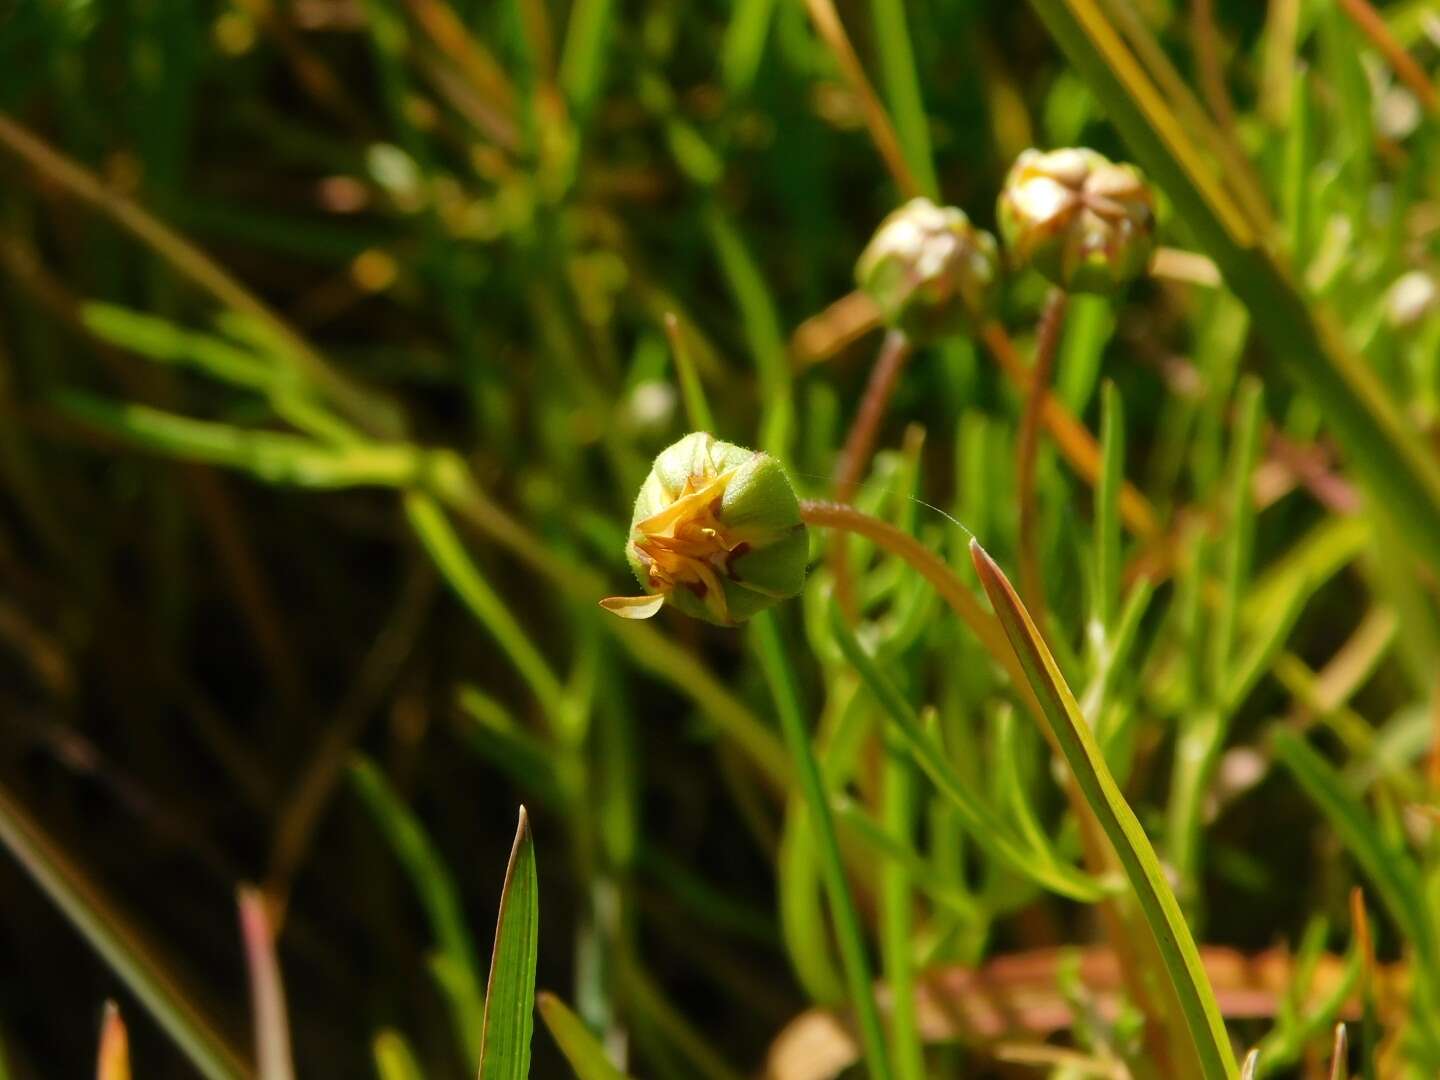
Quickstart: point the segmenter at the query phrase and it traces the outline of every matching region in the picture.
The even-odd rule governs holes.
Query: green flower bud
[[[974,331],[993,308],[999,277],[997,242],[991,234],[973,226],[963,211],[953,207],[939,207],[926,198],[914,198],[885,218],[856,263],[856,283],[876,303],[886,324],[902,330],[917,343],[953,334]]]
[[[699,431],[685,437],[658,455],[636,501],[626,552],[629,563],[647,595],[607,598],[601,605],[622,617],[643,619],[653,616],[665,602],[692,616],[727,627],[740,624],[758,612],[798,594],[804,583],[809,551],[808,538],[794,490],[780,463],[769,455],[723,442]]]
[[[1143,174],[1132,165],[1114,163],[1090,149],[1065,149],[1044,153],[1031,149],[1022,153],[1009,173],[998,202],[998,220],[1002,236],[1016,266],[1032,266],[1050,281],[1072,292],[1113,294],[1146,271],[1154,248],[1154,196]]]

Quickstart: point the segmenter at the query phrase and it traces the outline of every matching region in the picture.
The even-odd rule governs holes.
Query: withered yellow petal
[[[643,595],[641,596],[624,596],[608,597],[599,601],[600,606],[622,618],[637,620],[649,619],[659,612],[664,603],[664,595]]]

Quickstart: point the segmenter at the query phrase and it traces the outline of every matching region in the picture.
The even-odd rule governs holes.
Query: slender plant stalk
[[[879,354],[873,366],[858,410],[838,459],[835,486],[836,501],[843,503],[851,503],[869,464],[879,430],[900,377],[914,349],[904,331],[892,330],[886,334]],[[837,537],[831,549],[831,566],[837,598],[848,619],[853,623],[859,618],[859,608],[849,564],[849,543],[846,537]]]
[[[1214,0],[1191,0],[1191,28],[1195,43],[1196,60],[1202,89],[1209,109],[1222,132],[1229,136],[1233,133],[1235,122],[1234,107],[1227,89],[1219,34],[1214,9]]]
[[[913,351],[909,338],[902,330],[890,330],[885,336],[881,349],[873,366],[854,421],[849,431],[837,464],[835,488],[837,502],[851,502],[870,461],[879,430],[903,370]]]
[[[1367,0],[1337,0],[1340,7],[1385,58],[1398,78],[1403,81],[1430,114],[1440,114],[1440,94],[1423,69],[1398,41],[1383,18]]]
[[[1102,467],[1102,458],[1097,441],[1052,392],[1044,394],[1042,419],[1061,453],[1080,476],[1093,487],[1098,483]],[[1003,327],[993,320],[982,329],[982,339],[1009,381],[1024,395],[1029,395],[1033,373],[1021,358]],[[1162,534],[1154,509],[1145,497],[1134,485],[1127,482],[1121,491],[1120,506],[1122,517],[1127,527],[1134,535],[1148,542],[1160,542]]]
[[[1047,298],[1038,328],[1035,355],[1017,439],[1017,495],[1019,507],[1019,552],[1022,590],[1040,625],[1045,625],[1045,606],[1044,585],[1039,561],[1036,487],[1036,471],[1041,423],[1045,401],[1048,397],[1067,304],[1067,294],[1061,289],[1053,287]]]
[[[716,433],[716,425],[692,355],[686,340],[685,329],[676,313],[671,311],[664,314],[664,328],[669,342],[690,430]]]
[[[782,730],[793,760],[814,831],[852,1005],[855,1010],[868,1070],[873,1080],[889,1080],[891,1074],[879,1012],[874,993],[873,978],[858,914],[847,881],[830,803],[804,721],[781,635],[772,612],[764,611],[752,620],[760,662],[774,696]]]
[[[923,194],[923,189],[907,161],[894,127],[884,107],[869,80],[840,19],[832,0],[806,0],[806,6],[817,32],[830,48],[843,75],[859,101],[870,136],[903,197],[908,199]]]

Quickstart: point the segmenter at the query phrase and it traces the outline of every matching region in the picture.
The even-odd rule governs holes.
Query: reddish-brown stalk
[[[1048,397],[1060,335],[1068,302],[1067,295],[1061,288],[1051,288],[1038,326],[1035,356],[1031,369],[1030,387],[1026,398],[1017,440],[1016,476],[1019,517],[1019,563],[1022,592],[1040,627],[1045,624],[1045,597],[1038,555],[1038,510],[1035,492],[1035,475],[1044,402]]]
[[[891,330],[886,335],[870,375],[855,419],[851,426],[837,464],[834,496],[838,502],[848,503],[852,501],[871,458],[879,429],[902,372],[913,348],[906,334],[899,330]],[[859,608],[848,560],[848,543],[844,537],[837,539],[831,550],[830,564],[835,583],[836,596],[847,619],[854,623],[858,618]]]

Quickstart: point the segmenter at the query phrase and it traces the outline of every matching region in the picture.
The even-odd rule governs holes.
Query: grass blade
[[[378,767],[368,759],[360,756],[351,766],[351,780],[407,874],[426,913],[449,976],[441,985],[448,991],[454,1029],[471,1062],[478,1063],[481,1033],[478,1021],[482,1014],[482,992],[474,964],[475,952],[454,881],[421,824],[389,784]]]
[[[971,554],[979,577],[1041,706],[1045,717],[1090,808],[1112,844],[1150,930],[1183,1013],[1203,1076],[1208,1080],[1233,1080],[1238,1071],[1220,1011],[1194,942],[1151,843],[1111,775],[1106,762],[1052,656],[1009,581],[978,542],[971,541]]]
[[[1422,974],[1440,972],[1434,927],[1420,886],[1418,868],[1406,852],[1387,845],[1382,834],[1356,796],[1348,789],[1342,776],[1298,735],[1283,729],[1276,732],[1272,745],[1275,755],[1315,803],[1371,883],[1382,904],[1417,949],[1422,962],[1416,965]]]
[[[238,903],[243,943],[249,972],[259,1080],[294,1080],[288,1019],[283,984],[275,950],[274,933],[264,898],[256,889],[246,886],[239,890]]]
[[[915,996],[913,893],[910,874],[903,860],[886,860],[880,867],[881,940],[884,976],[891,996],[890,1035],[893,1069],[896,1080],[924,1080],[924,1065]],[[913,828],[915,783],[912,760],[897,746],[886,750],[882,775],[882,813],[886,833],[903,846],[909,844]]]
[[[845,625],[836,606],[831,628],[844,654],[893,723],[894,730],[929,779],[954,808],[962,826],[980,846],[1024,876],[1061,895],[1090,903],[1105,895],[1101,885],[1082,873],[1044,857],[1017,838],[1007,824],[973,793],[932,739],[925,735],[911,706],[888,680]]]
[[[579,1080],[624,1080],[624,1075],[609,1061],[602,1046],[581,1020],[562,1000],[547,991],[537,994],[537,1005],[542,1019]]]
[[[252,1074],[252,1067],[196,1006],[194,989],[182,983],[113,903],[41,829],[5,789],[0,789],[0,841],[133,993],[207,1080],[239,1080]]]
[[[774,696],[782,730],[789,745],[808,810],[828,894],[852,1005],[857,1015],[867,1066],[873,1080],[889,1080],[890,1074],[883,1030],[874,994],[873,977],[859,918],[847,881],[829,800],[805,725],[781,637],[772,612],[766,611],[752,619],[759,659]]]
[[[380,1080],[424,1080],[424,1076],[408,1044],[400,1034],[392,1030],[384,1030],[376,1036],[373,1046],[373,1055]]]
[[[533,839],[526,810],[522,805],[502,893],[489,974],[480,1057],[480,1080],[528,1080],[535,999],[535,977],[538,947],[538,887]]]

